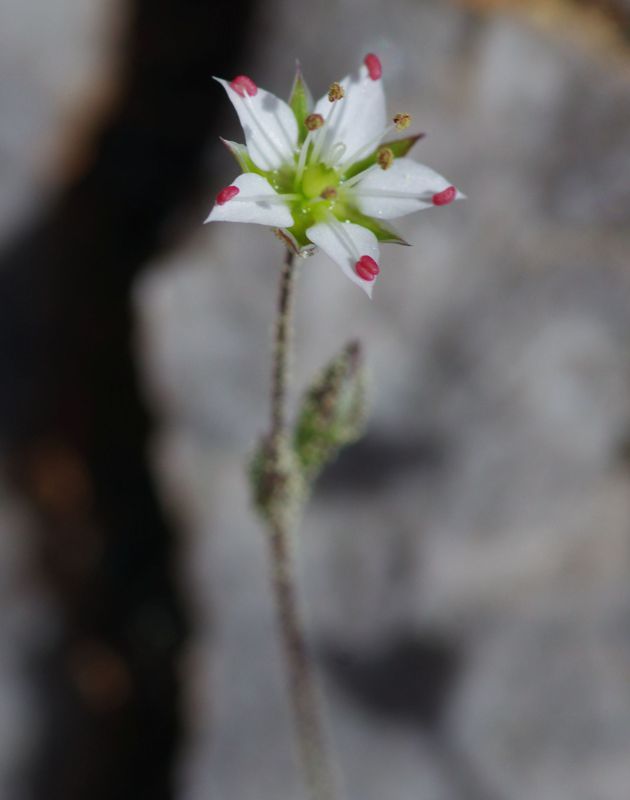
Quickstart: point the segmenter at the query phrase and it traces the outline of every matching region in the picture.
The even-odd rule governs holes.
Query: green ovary
[[[307,203],[296,201],[291,208],[294,224],[288,229],[295,238],[299,246],[303,247],[307,245],[309,241],[306,235],[306,230],[310,227],[325,220],[328,213],[334,210],[334,201],[326,200],[322,200],[315,202],[311,201]]]
[[[340,221],[350,221],[353,210],[344,195],[340,174],[333,168],[321,163],[309,165],[304,171],[300,184],[295,184],[295,172],[287,170],[266,173],[265,176],[274,189],[280,193],[293,193],[297,195],[296,199],[291,203],[290,208],[294,223],[288,230],[301,248],[309,244],[306,232],[310,226],[327,221],[331,213]],[[321,197],[330,189],[339,191],[339,196],[334,191],[331,196]]]
[[[320,163],[308,167],[304,172],[301,189],[304,196],[309,200],[320,196],[327,188],[334,188],[338,186],[340,179],[339,174],[332,168]]]
[[[288,230],[295,238],[299,246],[305,246],[310,243],[306,235],[306,230],[317,223],[325,221],[329,213],[336,213],[336,197],[322,198],[322,194],[328,189],[334,189],[339,186],[340,176],[334,169],[320,163],[306,167],[304,171],[301,182],[293,191],[300,196],[291,205],[291,213],[293,217],[294,223]]]

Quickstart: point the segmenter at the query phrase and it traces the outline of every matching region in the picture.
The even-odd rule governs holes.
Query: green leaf
[[[312,96],[305,82],[301,72],[301,68],[298,62],[296,69],[296,73],[289,100],[289,104],[296,118],[299,132],[299,144],[303,142],[308,132],[305,125],[305,120],[312,108],[313,104]]]
[[[401,139],[385,142],[378,147],[368,156],[350,166],[344,175],[345,180],[358,174],[376,163],[378,152],[381,148],[389,148],[393,153],[396,158],[404,157],[417,142],[426,135],[422,133],[409,136]]]
[[[343,447],[358,440],[363,433],[365,414],[365,375],[359,342],[352,342],[347,345],[337,357],[333,359],[311,385],[304,396],[295,429],[294,445],[297,456],[302,466],[307,484],[311,483],[327,463],[334,459]]]

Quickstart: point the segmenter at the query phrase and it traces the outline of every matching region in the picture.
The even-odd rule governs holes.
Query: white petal
[[[365,281],[356,274],[355,265],[361,256],[368,255],[379,263],[379,251],[378,242],[374,234],[362,226],[352,223],[344,223],[336,222],[336,224],[320,223],[307,229],[306,233],[309,239],[323,250],[331,259],[337,263],[345,275],[354,283],[360,286],[371,298],[374,281]]]
[[[355,204],[363,214],[380,219],[391,219],[409,214],[432,206],[432,195],[442,191],[451,185],[443,176],[426,166],[407,158],[395,159],[389,170],[373,169],[366,173],[365,178],[357,182],[353,188]],[[462,194],[458,192],[456,199],[464,198]]]
[[[326,153],[331,146],[340,143],[346,147],[341,160],[344,162],[368,155],[371,150],[375,149],[386,128],[387,122],[385,96],[381,79],[373,80],[369,77],[367,68],[363,65],[357,73],[348,76],[340,83],[346,93],[341,100],[331,103],[326,95],[317,102],[315,111],[326,119],[336,105],[330,127],[322,127],[322,135],[327,136],[322,153]]]
[[[277,198],[277,194],[264,177],[254,173],[246,173],[241,175],[231,184],[239,189],[239,195],[221,205],[216,204],[205,222],[220,221],[226,221],[262,224],[273,227],[292,227],[293,219],[287,205]],[[270,197],[270,202],[263,199],[248,200],[248,197]]]
[[[259,87],[255,95],[242,97],[230,85],[228,81],[215,78],[225,89],[237,113],[245,135],[248,152],[257,167],[265,171],[277,169],[286,163],[293,163],[298,137],[298,126],[294,115],[287,103]]]

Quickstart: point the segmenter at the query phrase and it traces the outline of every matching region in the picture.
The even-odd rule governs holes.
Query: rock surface
[[[294,377],[298,387],[349,338],[361,338],[374,376],[368,441],[344,455],[320,485],[302,531],[299,563],[309,628],[318,655],[346,796],[366,800],[626,800],[630,783],[629,638],[630,476],[624,456],[630,422],[630,232],[630,80],[612,64],[508,17],[477,17],[448,2],[402,0],[385,13],[379,0],[310,4],[276,0],[265,5],[251,68],[260,84],[279,94],[287,93],[296,56],[317,95],[371,50],[382,56],[391,111],[407,110],[427,136],[414,155],[452,178],[471,200],[404,220],[401,228],[414,247],[385,249],[381,278],[371,303],[320,254],[305,262],[300,272]],[[187,662],[190,732],[181,767],[181,799],[295,800],[300,796],[269,589],[264,541],[249,508],[242,463],[265,425],[270,330],[281,251],[277,241],[259,228],[224,224],[199,229],[184,247],[153,264],[137,287],[138,351],[149,395],[163,422],[155,459],[165,494],[186,523],[184,576],[201,623]],[[44,79],[65,88],[69,66],[98,69],[81,49],[62,55],[71,41],[85,42],[92,29],[74,0],[62,12],[78,29],[41,28],[50,60],[28,43],[22,4],[2,0],[1,15],[16,18],[8,39],[31,73],[17,69],[0,94],[0,146],[9,177],[0,188],[0,208],[11,210],[15,196],[25,209],[40,196],[30,160],[37,143],[20,135],[21,128],[54,131],[63,91],[42,98]],[[17,800],[8,780],[22,740],[29,741],[32,712],[14,660],[11,601],[0,603],[0,706],[0,785],[2,798]],[[401,712],[401,704],[369,695],[423,666],[436,635],[457,663],[436,709]],[[363,694],[343,680],[330,653],[345,652],[358,676],[372,675]],[[10,578],[20,567],[4,542],[2,591],[19,595]],[[0,521],[21,551],[9,502]],[[426,696],[439,690],[436,675],[427,679]],[[399,639],[421,643],[414,649],[393,647]],[[224,136],[239,138],[236,120]],[[225,157],[225,179],[236,173]],[[3,214],[3,234],[15,218]]]

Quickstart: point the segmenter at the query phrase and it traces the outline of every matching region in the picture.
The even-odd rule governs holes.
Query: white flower
[[[369,53],[359,71],[336,84],[314,105],[299,68],[288,103],[257,87],[251,78],[242,75],[229,82],[217,79],[225,89],[240,119],[247,145],[224,141],[244,171],[232,184],[220,191],[207,221],[230,221],[262,224],[273,227],[294,251],[305,256],[318,245],[354,283],[362,287],[370,297],[379,270],[379,242],[405,243],[391,226],[384,222],[428,207],[446,205],[465,196],[434,170],[405,157],[420,135],[381,142],[394,131],[408,128],[410,116],[398,113],[391,124],[387,120],[380,59]]]

